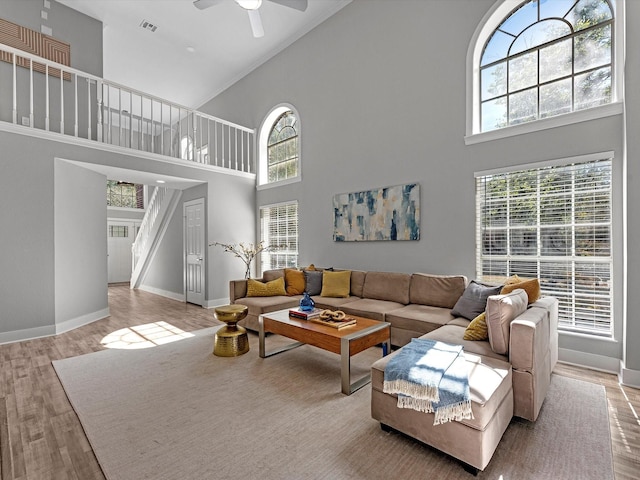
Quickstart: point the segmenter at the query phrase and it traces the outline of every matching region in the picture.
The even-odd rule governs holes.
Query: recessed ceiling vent
[[[158,29],[157,25],[153,24],[152,23],[145,20],[143,20],[140,24],[141,27],[145,29],[152,31],[150,32],[154,32]]]

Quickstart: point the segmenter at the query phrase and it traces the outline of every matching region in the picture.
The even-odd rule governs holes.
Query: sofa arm
[[[247,291],[247,279],[241,279],[239,280],[231,280],[229,283],[229,300],[232,305],[236,300],[240,298],[246,297]]]
[[[551,378],[551,374],[557,358],[557,322],[558,300],[552,297],[547,297],[544,302],[540,301],[534,303],[511,323],[510,332],[510,360],[513,370],[514,415],[532,421],[536,420],[549,388]]]
[[[512,322],[510,328],[510,361],[514,369],[531,372],[550,355],[552,359],[557,356],[557,320],[553,321],[557,311],[558,300],[552,297],[547,297],[544,302],[537,302],[532,305]],[[552,368],[556,364],[553,362]]]

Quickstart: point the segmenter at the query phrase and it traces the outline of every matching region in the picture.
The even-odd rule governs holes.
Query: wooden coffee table
[[[266,314],[259,316],[259,357],[264,358],[284,352],[305,344],[310,345],[341,355],[341,377],[342,393],[349,395],[370,382],[371,378],[370,374],[352,383],[351,381],[350,360],[352,356],[378,344],[383,344],[383,356],[390,352],[390,324],[362,317],[355,316],[357,323],[340,329],[290,317],[287,309]],[[268,352],[265,348],[265,333],[271,333],[281,335],[297,341]]]

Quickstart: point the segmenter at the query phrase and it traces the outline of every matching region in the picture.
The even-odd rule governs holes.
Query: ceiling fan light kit
[[[235,0],[238,5],[247,10],[256,10],[261,7],[262,1],[262,0]]]
[[[263,0],[234,0],[236,4],[246,10],[249,15],[250,23],[254,37],[258,38],[264,36],[264,30],[258,9],[261,7]],[[274,3],[301,11],[302,12],[306,11],[308,4],[308,0],[268,0]],[[225,0],[194,0],[193,3],[196,8],[203,10],[220,3]]]

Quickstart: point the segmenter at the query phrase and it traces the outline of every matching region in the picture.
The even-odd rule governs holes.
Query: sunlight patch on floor
[[[148,348],[195,336],[163,321],[124,328],[111,333],[103,338],[100,343],[107,348],[118,349],[137,349]]]

